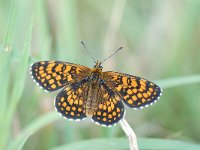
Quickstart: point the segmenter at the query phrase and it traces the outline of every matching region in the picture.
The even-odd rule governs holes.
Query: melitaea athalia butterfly
[[[102,72],[102,63],[97,61],[92,69],[84,66],[67,62],[57,61],[40,61],[35,63],[31,67],[31,74],[34,81],[41,87],[46,91],[52,92],[57,90],[62,89],[55,98],[55,107],[58,112],[64,117],[68,119],[78,121],[90,116],[95,123],[104,126],[111,126],[119,122],[124,116],[125,111],[123,103],[124,103],[131,108],[137,109],[146,107],[153,104],[158,100],[162,93],[162,91],[160,87],[152,82],[140,77],[122,73],[109,71]]]

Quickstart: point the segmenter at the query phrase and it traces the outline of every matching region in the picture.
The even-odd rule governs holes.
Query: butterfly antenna
[[[81,43],[85,49],[87,53],[94,62],[96,63],[95,59],[91,56],[88,50],[83,41],[81,41]]]
[[[119,48],[108,57],[101,62],[103,63],[104,62],[116,54],[119,50],[123,49],[123,47],[121,47]]]

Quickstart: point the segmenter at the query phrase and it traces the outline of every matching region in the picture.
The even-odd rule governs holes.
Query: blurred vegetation
[[[156,82],[163,88],[163,95],[159,102],[149,108],[137,111],[127,108],[126,118],[136,133],[138,137],[145,137],[145,139],[139,139],[139,144],[140,148],[159,149],[172,149],[180,144],[184,148],[192,147],[198,149],[200,141],[200,108],[200,66],[200,1],[198,0],[119,0],[102,1],[96,0],[59,0],[55,1],[51,0],[0,0],[0,149],[26,149],[30,150],[59,149],[89,149],[91,143],[99,148],[108,144],[108,149],[128,149],[128,139],[120,139],[125,136],[121,129],[118,125],[112,128],[103,128],[93,124],[90,119],[80,122],[73,122],[67,121],[62,118],[54,111],[53,100],[57,92],[53,93],[46,93],[39,89],[32,81],[29,74],[29,67],[31,63],[41,60],[61,60],[93,67],[93,62],[84,51],[79,40],[84,40],[91,53],[96,59],[101,60],[110,54],[119,47],[123,45],[124,49],[118,53],[104,64],[104,69],[118,71],[140,76]],[[197,145],[177,142],[177,140],[186,141]],[[72,142],[82,141],[75,144]],[[161,138],[157,140],[151,138]],[[95,138],[104,138],[99,140]]]

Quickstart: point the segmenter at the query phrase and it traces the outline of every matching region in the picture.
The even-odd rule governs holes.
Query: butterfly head
[[[98,76],[102,74],[102,68],[103,70],[102,63],[98,61],[96,61],[94,66],[92,70],[92,74],[96,76],[97,75]]]
[[[96,61],[94,67],[94,68],[102,70],[103,69],[102,64],[100,61]]]

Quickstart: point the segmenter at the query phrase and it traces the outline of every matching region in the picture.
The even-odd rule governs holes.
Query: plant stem
[[[122,128],[128,137],[129,138],[129,142],[130,150],[138,150],[137,138],[136,135],[126,120],[124,118],[119,122]]]

